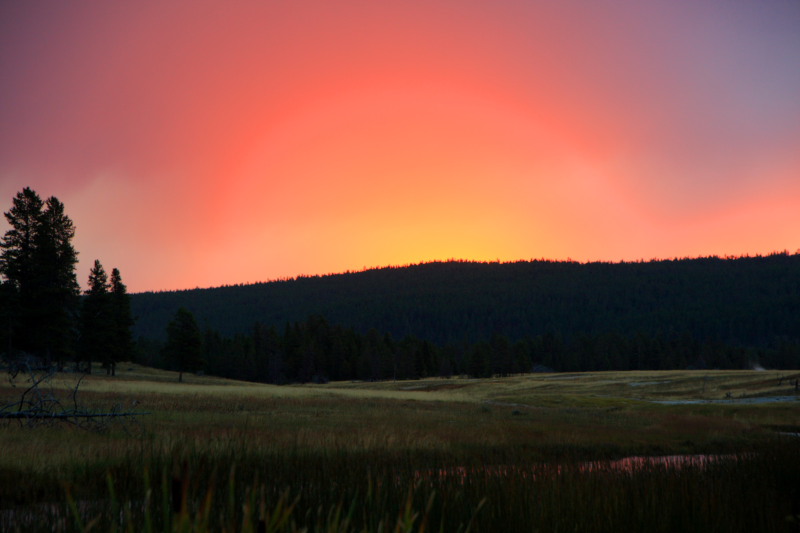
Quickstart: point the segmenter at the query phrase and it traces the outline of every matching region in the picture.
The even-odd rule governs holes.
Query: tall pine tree
[[[112,333],[113,341],[106,366],[107,373],[114,376],[117,362],[132,360],[133,355],[133,345],[131,329],[134,323],[131,312],[130,297],[127,293],[127,288],[123,283],[118,268],[113,268],[110,283],[110,311],[112,318]]]
[[[81,314],[80,354],[77,362],[84,372],[91,373],[93,361],[101,361],[106,365],[113,351],[114,337],[114,318],[111,309],[111,295],[109,291],[110,287],[107,274],[99,260],[95,260],[88,279],[88,289],[82,305]]]
[[[77,254],[71,243],[75,233],[74,225],[64,211],[64,205],[56,197],[49,197],[40,216],[39,228],[35,237],[34,261],[36,290],[33,296],[33,301],[37,314],[39,346],[47,359],[58,361],[60,365],[74,353],[75,327],[78,311],[80,290],[75,273]]]
[[[35,291],[34,271],[35,249],[35,241],[44,204],[36,192],[29,188],[24,188],[13,200],[12,208],[4,214],[11,228],[6,232],[0,245],[0,271],[12,288],[16,296],[13,300],[14,308],[12,314],[16,317],[11,335],[11,344],[14,350],[34,353],[36,334],[38,327],[32,295]]]

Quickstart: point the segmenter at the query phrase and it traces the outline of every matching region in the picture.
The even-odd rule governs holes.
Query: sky
[[[92,262],[99,258],[108,271],[117,266],[130,292],[207,287],[448,259],[507,261],[535,258],[612,261],[716,255],[752,255],[800,249],[800,2],[789,0],[674,1],[621,0],[607,1],[466,0],[231,2],[218,0],[64,1],[0,2],[0,209],[7,212],[16,193],[29,185],[43,197],[58,196],[75,224],[79,282],[85,285]]]

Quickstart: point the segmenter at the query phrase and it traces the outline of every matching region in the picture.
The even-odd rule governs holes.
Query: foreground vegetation
[[[374,383],[344,382],[310,386],[268,386],[191,375],[180,385],[173,374],[122,364],[116,377],[85,377],[78,396],[83,405],[100,410],[118,402],[150,414],[98,434],[55,425],[31,429],[6,421],[0,432],[0,529],[12,531],[90,530],[167,531],[424,531],[795,531],[800,517],[800,442],[794,386],[800,372],[645,372],[541,375],[492,379],[439,379]],[[612,462],[626,456],[703,455],[707,459],[680,463]],[[65,373],[52,382],[54,393],[72,391],[76,377]],[[3,385],[2,397],[13,399],[24,383]],[[766,397],[783,401],[752,402]]]

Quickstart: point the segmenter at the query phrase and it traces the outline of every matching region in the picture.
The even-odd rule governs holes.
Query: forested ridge
[[[753,365],[796,367],[800,362],[800,254],[778,253],[763,257],[705,258],[614,263],[585,263],[540,260],[508,263],[436,262],[246,285],[132,295],[132,309],[137,319],[135,333],[145,345],[163,342],[166,323],[180,306],[193,313],[206,336],[206,363],[214,368],[216,358],[229,358],[229,373],[237,374],[234,358],[257,359],[256,349],[267,341],[258,332],[271,331],[269,341],[280,354],[281,373],[273,368],[272,380],[281,379],[398,377],[396,361],[369,372],[367,338],[383,340],[381,345],[397,356],[403,342],[411,359],[400,377],[454,373],[489,374],[529,371],[537,365],[562,370],[699,367],[745,367]],[[307,343],[313,336],[313,352],[329,346],[324,361],[298,362],[302,357],[286,346]],[[349,345],[349,362],[330,352],[335,343]],[[212,354],[212,339],[227,353]],[[260,372],[261,379],[270,380],[265,366]]]

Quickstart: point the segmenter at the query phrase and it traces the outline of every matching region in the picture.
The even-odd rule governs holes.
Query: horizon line
[[[197,286],[193,288],[148,290],[129,293],[133,295],[181,292],[239,287],[285,282],[291,282],[300,280],[350,275],[374,271],[411,268],[420,266],[440,264],[458,263],[492,265],[506,265],[524,263],[552,263],[586,265],[601,264],[611,265],[642,264],[666,262],[705,260],[712,259],[726,261],[766,258],[780,256],[800,256],[800,248],[791,253],[785,249],[781,251],[776,250],[764,255],[759,253],[753,255],[746,253],[737,255],[731,254],[720,255],[718,254],[662,258],[656,257],[648,259],[641,258],[634,260],[590,260],[582,261],[573,259],[569,256],[565,259],[535,258],[511,260],[479,260],[459,258],[438,259],[401,264],[377,265],[368,267],[364,266],[360,269],[348,269],[344,271],[315,274],[300,274],[269,279],[262,281],[250,281],[204,287]]]

